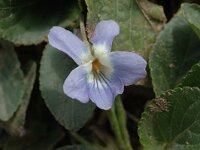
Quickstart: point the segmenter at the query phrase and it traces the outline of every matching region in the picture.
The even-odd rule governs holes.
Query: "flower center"
[[[100,63],[98,59],[96,58],[95,58],[92,63],[92,70],[97,73],[99,73],[101,64]]]

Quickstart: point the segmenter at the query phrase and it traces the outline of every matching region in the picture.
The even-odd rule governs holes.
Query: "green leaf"
[[[160,31],[167,20],[164,13],[163,8],[162,6],[158,5],[147,0],[139,0],[138,2],[140,6],[141,10],[145,16],[146,20],[147,18],[149,22],[155,31],[159,32]]]
[[[0,120],[4,121],[8,121],[13,115],[19,106],[21,102],[22,98],[24,94],[24,86],[23,73],[21,69],[20,68],[20,64],[16,54],[12,45],[6,41],[0,40]]]
[[[56,1],[52,0],[34,0],[30,1],[24,0],[5,0],[2,2],[0,2],[0,9],[1,7],[0,16],[3,16],[0,20],[0,36],[16,44],[21,44],[26,45],[37,44],[45,41],[47,37],[46,37],[51,27],[56,25],[65,26],[73,25],[73,21],[77,19],[80,13],[80,10],[78,6],[77,1],[69,0],[60,0]]]
[[[146,17],[145,10],[144,12],[140,9],[142,9],[136,0],[127,0],[123,1],[119,0],[85,0],[87,5],[88,10],[87,21],[87,26],[88,32],[90,37],[96,25],[99,21],[104,20],[111,19],[116,21],[120,26],[120,33],[116,38],[114,41],[113,46],[113,50],[127,50],[134,51],[138,53],[144,57],[147,58],[149,53],[149,50],[153,42],[154,42],[156,31],[153,30],[150,20]]]
[[[33,120],[33,121],[30,128],[25,131],[25,135],[23,137],[19,138],[14,137],[10,137],[3,146],[3,150],[52,150],[53,148],[59,140],[60,141],[64,136],[64,132],[60,127],[60,126],[50,123],[52,124],[50,124],[42,122],[39,122],[35,120]]]
[[[164,91],[172,88],[175,87],[177,81],[184,76],[189,69],[196,63],[200,60],[200,40],[196,35],[182,16],[176,16],[166,25],[163,31],[159,34],[151,52],[149,60],[149,65],[150,67],[153,86],[156,95],[159,95]]]
[[[144,146],[144,150],[199,150],[200,148],[200,130],[199,132],[200,124],[200,89],[195,87],[194,88],[188,87],[182,88],[177,88],[173,90],[170,90],[163,94],[159,97],[150,102],[147,106],[144,113],[143,112],[142,118],[139,124],[139,129],[140,143]]]
[[[59,123],[65,127],[66,129],[73,130],[77,130],[83,126],[90,117],[95,107],[95,105],[94,104],[90,102],[86,104],[80,102],[76,100],[70,98],[65,95],[63,91],[63,84],[68,75],[76,66],[76,65],[72,59],[71,59],[65,54],[55,49],[48,45],[44,51],[40,71],[40,88],[42,92],[43,97],[45,100],[46,104],[51,112]]]
[[[36,63],[34,62],[29,62],[26,66],[24,82],[25,84],[25,92],[21,103],[18,109],[12,117],[11,119],[10,119],[6,122],[0,122],[0,125],[4,128],[11,134],[17,136],[21,136],[23,134],[25,121],[27,108],[29,103],[30,98],[32,91],[35,79],[36,73]]]
[[[55,149],[58,150],[98,150],[96,148],[88,147],[89,146],[78,145],[75,145],[71,146],[66,146],[61,148]]]
[[[200,5],[196,4],[189,4],[185,3],[181,5],[181,10],[183,14],[183,15],[189,23],[191,27],[196,33],[199,37],[200,39]]]
[[[195,86],[200,88],[200,77],[199,79],[200,75],[200,62],[199,62],[193,66],[188,72],[179,82],[178,86],[181,87],[186,86],[195,87]]]

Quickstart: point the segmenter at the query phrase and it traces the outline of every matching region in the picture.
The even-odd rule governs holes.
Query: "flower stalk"
[[[126,150],[133,150],[132,146],[131,145],[130,139],[126,125],[126,114],[122,103],[121,98],[120,96],[117,96],[115,100],[115,104],[113,106],[108,112],[108,116],[111,126],[112,129],[114,133],[121,148],[121,149]]]
[[[91,54],[93,52],[92,47],[88,40],[86,33],[86,31],[84,21],[84,17],[82,16],[80,16],[80,29],[81,35],[83,42],[90,48]]]

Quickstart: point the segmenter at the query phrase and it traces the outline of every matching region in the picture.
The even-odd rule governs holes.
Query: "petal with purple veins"
[[[67,54],[78,64],[80,65],[81,63],[81,58],[80,58],[82,55],[90,53],[89,49],[88,48],[85,43],[84,43],[75,35],[69,31],[61,27],[55,26],[53,27],[52,27],[48,35],[49,44],[54,47]]]
[[[106,52],[111,50],[113,38],[117,35],[119,34],[119,26],[115,21],[111,20],[105,20],[107,21],[102,21],[97,24],[94,32],[90,40],[93,45],[96,51],[96,49],[97,49],[101,50],[106,51]]]
[[[92,76],[89,82],[89,96],[91,100],[92,101],[100,108],[106,110],[110,109],[112,107],[114,100],[117,95],[122,93],[124,90],[124,86],[120,79],[116,76],[114,76],[106,77],[104,74],[100,73],[97,75],[90,75]]]
[[[111,62],[113,66],[115,76],[118,76],[124,84],[126,86],[136,83],[139,80],[145,78],[146,74],[146,61],[140,56],[132,52],[125,52],[121,51],[123,52],[112,52],[108,55],[110,55]]]
[[[76,99],[83,103],[85,103],[89,101],[89,93],[88,82],[87,78],[89,73],[91,70],[91,64],[87,64],[79,66],[73,70],[71,72],[68,76],[64,83],[63,88],[65,94],[70,97],[74,99]]]
[[[107,110],[111,108],[113,104],[114,100],[114,96],[111,89],[108,84],[104,83],[102,83],[98,80],[94,80],[96,81],[89,84],[89,96],[92,102],[94,102],[98,108],[99,107],[101,109]]]

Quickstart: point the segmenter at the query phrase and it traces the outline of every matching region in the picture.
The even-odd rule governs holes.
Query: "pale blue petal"
[[[87,69],[92,67],[89,66],[92,64],[86,64],[88,65],[83,65],[79,66],[73,70],[71,72],[68,76],[64,83],[63,88],[65,94],[70,97],[74,99],[76,99],[83,103],[85,103],[89,101],[89,91],[87,79],[88,74],[90,70],[91,69]]]
[[[107,21],[102,21],[97,24],[94,32],[93,35],[90,40],[94,47],[104,47],[103,49],[107,51],[110,51],[112,46],[112,42],[114,37],[119,34],[119,26],[115,21],[111,20],[105,20]]]
[[[97,107],[101,108],[99,109],[107,110],[111,108],[113,104],[114,100],[114,96],[111,89],[108,85],[102,85],[99,83],[96,82],[89,84],[89,96],[91,100],[91,101],[95,103]]]
[[[110,109],[112,106],[116,96],[124,91],[124,86],[120,79],[116,76],[113,76],[107,77],[102,74],[100,74],[94,78],[94,82],[90,83],[89,86],[89,96],[91,100],[92,101],[100,108],[106,110]]]
[[[78,64],[82,64],[81,63],[80,57],[82,54],[89,53],[89,50],[85,43],[84,43],[75,35],[69,31],[61,27],[55,26],[53,27],[52,27],[48,35],[49,44],[54,47],[67,54]]]
[[[132,52],[125,52],[121,51],[123,52],[112,52],[110,53],[110,57],[113,67],[115,76],[118,76],[124,84],[125,86],[130,85],[135,83],[139,80],[145,78],[146,74],[146,61],[140,56]]]
[[[124,90],[124,84],[118,76],[114,74],[112,74],[111,77],[108,77],[108,82],[107,82],[111,88],[114,96],[117,96],[118,94],[122,94]]]

